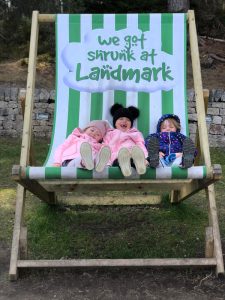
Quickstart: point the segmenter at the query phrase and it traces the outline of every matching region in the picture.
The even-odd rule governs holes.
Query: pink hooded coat
[[[107,133],[103,139],[104,144],[109,146],[111,150],[112,154],[111,153],[111,158],[108,164],[112,165],[113,161],[118,158],[118,153],[120,149],[124,147],[129,149],[130,150],[135,145],[140,147],[143,151],[146,158],[147,158],[148,154],[148,153],[145,146],[144,139],[142,133],[135,128],[132,128],[125,132],[117,129],[108,129]]]
[[[66,160],[71,160],[75,158],[80,157],[80,147],[83,142],[87,142],[91,145],[93,158],[95,159],[102,146],[102,144],[96,141],[96,140],[85,133],[84,134],[80,128],[75,128],[73,131],[63,143],[56,149],[54,157],[54,163],[61,164]]]

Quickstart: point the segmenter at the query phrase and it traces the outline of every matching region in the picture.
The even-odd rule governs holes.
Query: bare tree
[[[185,12],[189,9],[190,5],[190,1],[188,0],[169,0],[167,1],[168,11],[171,12]]]

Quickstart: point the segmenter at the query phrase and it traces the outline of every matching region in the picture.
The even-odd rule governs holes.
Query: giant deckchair
[[[33,12],[24,120],[20,165],[13,167],[13,177],[18,183],[15,221],[10,266],[10,276],[12,280],[17,278],[18,268],[35,267],[85,267],[120,266],[215,266],[217,274],[223,274],[224,270],[213,183],[221,178],[221,169],[219,165],[211,166],[208,138],[205,117],[205,106],[203,94],[194,12],[190,11],[186,14],[135,14],[51,15],[44,15]],[[60,260],[29,260],[23,257],[26,246],[26,229],[23,219],[23,212],[25,204],[25,191],[28,190],[50,204],[57,204],[59,192],[101,191],[100,196],[104,196],[104,191],[152,192],[157,191],[170,192],[172,203],[178,203],[204,188],[205,189],[209,204],[209,225],[206,231],[206,254],[204,258],[172,259],[82,259]],[[111,120],[109,109],[113,103],[118,102],[126,106],[133,105],[140,109],[140,117],[135,124],[144,135],[155,131],[157,121],[163,113],[174,113],[180,116],[182,125],[182,133],[189,135],[188,128],[186,78],[186,26],[188,22],[198,122],[199,153],[202,157],[203,164],[184,169],[176,167],[168,168],[148,168],[146,174],[139,176],[134,170],[130,178],[124,178],[119,168],[115,167],[106,168],[102,173],[75,168],[59,168],[51,167],[55,149],[71,132],[76,127],[84,127],[90,120],[97,119]],[[39,22],[56,22],[56,87],[55,116],[50,149],[44,166],[31,166],[30,161],[30,154],[32,134],[32,116]],[[103,200],[112,203],[109,198]]]

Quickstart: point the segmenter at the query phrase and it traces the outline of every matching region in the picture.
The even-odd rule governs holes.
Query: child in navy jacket
[[[155,168],[161,165],[164,167],[166,166],[179,165],[180,167],[187,168],[191,167],[193,165],[194,159],[197,153],[193,141],[189,138],[180,133],[181,124],[180,126],[180,120],[178,116],[173,114],[164,114],[159,120],[157,126],[157,132],[153,134],[148,135],[145,140],[145,144],[147,148],[148,152],[148,158],[150,167],[154,167]]]

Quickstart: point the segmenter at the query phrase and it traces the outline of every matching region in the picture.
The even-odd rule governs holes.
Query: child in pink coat
[[[102,140],[105,135],[109,125],[107,121],[98,120],[94,120],[87,125],[83,130],[79,128],[75,128],[65,141],[56,149],[54,157],[54,161],[53,166],[63,166],[83,168],[91,170],[95,167],[96,171],[100,172],[103,170],[109,159],[111,154],[109,147],[101,145]]]
[[[119,165],[124,176],[130,176],[132,172],[130,167],[133,166],[136,168],[138,174],[144,174],[146,171],[146,165],[148,164],[146,159],[148,155],[145,145],[144,140],[142,133],[135,128],[133,128],[133,122],[139,115],[139,109],[135,107],[131,106],[127,108],[124,107],[120,104],[116,103],[111,107],[110,112],[113,117],[113,123],[114,129],[108,129],[108,130],[103,140],[105,144],[109,146],[111,151],[111,158],[108,164],[114,166]]]

